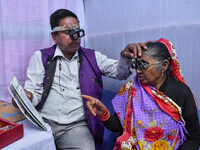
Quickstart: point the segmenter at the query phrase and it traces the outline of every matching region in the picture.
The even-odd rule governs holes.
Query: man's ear
[[[51,34],[53,39],[55,43],[56,45],[57,43],[57,33],[53,32]]]

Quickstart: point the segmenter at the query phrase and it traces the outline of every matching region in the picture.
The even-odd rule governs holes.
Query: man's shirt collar
[[[52,59],[52,60],[56,57],[61,57],[66,58],[61,50],[57,44],[56,49],[54,55]],[[77,50],[72,58],[73,59],[79,58],[78,57],[78,52]]]

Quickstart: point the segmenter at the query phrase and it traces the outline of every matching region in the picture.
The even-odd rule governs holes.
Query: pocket
[[[95,78],[91,78],[91,80],[98,83],[102,83],[102,81]]]

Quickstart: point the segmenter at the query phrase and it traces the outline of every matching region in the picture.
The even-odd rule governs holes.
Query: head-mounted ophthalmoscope
[[[74,40],[75,40],[81,37],[85,36],[85,33],[83,29],[80,29],[80,26],[77,24],[71,24],[73,25],[69,25],[54,27],[52,31],[52,32],[63,31],[69,31],[69,33],[68,33],[73,41]]]

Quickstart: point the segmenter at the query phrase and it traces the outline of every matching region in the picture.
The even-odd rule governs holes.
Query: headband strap
[[[71,25],[67,25],[54,27],[52,31],[53,32],[61,31],[70,30],[68,31],[79,28],[81,27],[77,24],[73,24]]]

